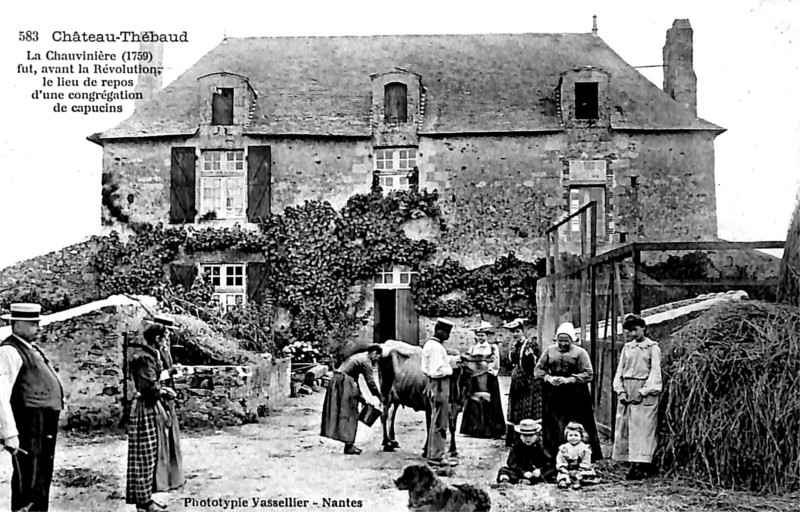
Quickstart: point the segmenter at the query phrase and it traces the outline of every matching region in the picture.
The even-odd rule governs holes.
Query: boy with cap
[[[5,448],[13,457],[11,511],[33,510],[46,512],[49,508],[49,494],[52,478],[59,416],[64,404],[63,388],[58,376],[48,359],[36,344],[40,332],[41,306],[37,304],[18,303],[10,305],[10,314],[1,318],[11,322],[12,334],[0,344],[0,432]]]

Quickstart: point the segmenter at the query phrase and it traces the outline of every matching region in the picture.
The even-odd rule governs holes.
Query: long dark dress
[[[321,429],[321,436],[351,444],[355,442],[359,414],[358,405],[363,400],[358,381],[359,376],[363,375],[372,395],[380,396],[378,389],[373,376],[373,366],[366,351],[352,356],[346,360],[334,374],[327,389],[323,405]]]
[[[470,395],[476,392],[484,392],[489,394],[489,401],[481,401],[469,398],[464,408],[460,433],[472,437],[488,439],[493,439],[501,437],[505,434],[506,426],[505,416],[503,411],[498,377],[491,370],[499,371],[499,350],[496,344],[479,343],[469,352],[474,355],[489,355],[489,370],[471,378],[469,383]]]
[[[506,447],[512,447],[517,437],[514,426],[524,419],[538,419],[542,417],[542,401],[541,380],[535,378],[534,369],[541,355],[537,342],[523,339],[517,342],[510,354],[510,358],[513,365],[508,403],[508,423],[506,435]]]
[[[502,407],[499,383],[498,378],[490,372],[471,378],[470,392],[488,392],[490,396],[489,401],[479,401],[471,398],[467,400],[463,413],[460,433],[472,437],[488,439],[493,439],[501,437],[505,434],[506,424]]]
[[[554,465],[559,446],[565,442],[564,429],[569,422],[575,421],[583,425],[589,437],[589,444],[592,449],[592,462],[599,460],[603,457],[599,441],[590,392],[587,384],[592,379],[593,371],[588,353],[583,349],[573,344],[567,352],[561,352],[556,343],[545,349],[535,368],[535,377],[543,379],[546,375],[576,378],[577,382],[573,384],[562,384],[558,386],[544,382],[542,386],[543,395],[542,406],[543,448],[550,463]]]
[[[178,419],[176,415],[174,399],[163,394],[161,399],[166,415],[163,419],[158,416],[158,450],[155,483],[155,492],[162,492],[176,489],[184,486],[184,476],[182,464],[182,455],[180,445],[180,432]],[[173,366],[173,360],[168,346],[162,346],[159,351],[160,355],[161,371],[170,372]],[[160,378],[161,384],[174,389],[174,383],[171,376],[165,379]]]
[[[164,421],[165,414],[160,398],[159,372],[160,368],[158,351],[150,346],[135,344],[130,346],[129,368],[137,393],[127,431],[128,435],[128,450],[126,492],[126,503],[131,504],[143,505],[149,502],[155,487],[156,462],[158,451],[158,421]]]

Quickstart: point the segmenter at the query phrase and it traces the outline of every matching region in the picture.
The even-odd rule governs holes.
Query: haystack
[[[800,348],[800,308],[754,301],[721,304],[688,323],[663,344],[666,400],[662,404],[662,422],[657,462],[666,470],[675,470],[716,486],[758,492],[789,491],[800,488]]]
[[[783,258],[781,264],[778,291],[778,301],[795,306],[800,307],[800,194],[798,194],[798,199],[791,222],[785,246]]]

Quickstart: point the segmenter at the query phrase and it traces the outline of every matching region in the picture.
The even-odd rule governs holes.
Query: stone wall
[[[122,416],[123,404],[123,381],[122,374],[123,332],[136,328],[144,318],[145,312],[140,306],[132,305],[108,306],[67,320],[52,323],[43,327],[41,346],[58,372],[65,392],[66,410],[61,414],[60,423],[63,428],[80,430],[115,429]]]
[[[91,257],[96,247],[96,243],[91,240],[24,261],[0,270],[0,312],[6,313],[10,304],[14,302],[37,302],[42,305],[44,314],[59,311],[91,302],[100,299],[95,273],[90,265]]]
[[[571,129],[563,133],[519,136],[475,136],[424,138],[420,141],[418,160],[420,188],[439,191],[449,230],[441,235],[439,257],[454,256],[470,269],[492,262],[498,257],[513,251],[526,262],[543,255],[543,232],[569,209],[569,160],[605,160],[607,164],[607,225],[618,235],[610,237],[617,243],[619,231],[653,240],[707,239],[716,236],[716,222],[713,133],[623,133],[595,127]],[[326,200],[339,209],[352,194],[368,192],[372,183],[373,147],[368,140],[306,138],[256,138],[244,135],[234,127],[226,127],[226,134],[201,133],[193,138],[158,141],[105,142],[104,150],[104,173],[118,188],[119,205],[133,221],[169,222],[171,148],[178,145],[207,149],[244,149],[252,145],[270,145],[272,149],[272,212],[310,200]],[[233,221],[217,220],[206,225],[228,225]]]
[[[204,149],[243,149],[255,145],[271,145],[272,165],[272,212],[281,212],[287,206],[299,205],[308,200],[327,200],[337,209],[342,207],[352,194],[369,192],[372,182],[372,163],[367,141],[299,139],[283,138],[255,138],[236,133],[223,135],[201,134],[193,138],[155,141],[104,142],[103,166],[106,179],[118,186],[119,205],[132,221],[169,224],[171,147],[192,147]],[[232,221],[214,220],[201,223],[201,227],[233,225]],[[108,210],[104,208],[104,221],[108,224],[115,224],[114,220],[109,218]],[[199,176],[202,161],[198,158],[196,170]],[[226,127],[228,131],[237,127]]]
[[[215,428],[227,426],[234,426],[257,421],[257,418],[267,415],[269,410],[283,406],[290,396],[290,379],[291,359],[266,360],[266,359],[257,365],[245,366],[176,366],[175,387],[178,394],[176,410],[182,428]]]
[[[146,307],[121,295],[109,299],[45,317],[39,343],[58,373],[64,388],[66,407],[60,418],[60,426],[66,430],[92,431],[117,429],[123,416],[125,391],[130,404],[135,391],[131,378],[123,379],[124,335],[129,335],[129,341],[140,340],[143,321],[155,305],[154,299],[144,300]],[[274,360],[249,354],[243,359],[238,352],[226,347],[234,342],[209,338],[208,328],[200,329],[202,321],[176,317],[180,324],[188,322],[187,331],[196,338],[195,343],[206,346],[208,352],[222,356],[226,354],[234,360],[248,360],[253,362],[236,366],[178,366],[176,384],[179,394],[178,414],[187,428],[238,425],[264,415],[268,409],[283,406],[290,395],[290,359]],[[10,326],[0,329],[0,339],[10,335]]]

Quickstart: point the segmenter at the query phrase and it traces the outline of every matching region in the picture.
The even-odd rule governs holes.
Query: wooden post
[[[615,373],[617,364],[616,357],[617,322],[617,303],[615,295],[616,291],[617,263],[613,263],[613,270],[610,276],[610,295],[609,299],[611,303],[611,373]],[[615,438],[616,404],[616,400],[614,399],[613,386],[612,380],[611,404],[612,408],[611,413],[611,438]]]
[[[633,286],[633,313],[637,315],[641,315],[641,284],[640,280],[641,254],[639,249],[636,243],[634,243],[633,250],[634,277]]]
[[[129,334],[127,331],[123,333],[123,363],[122,368],[123,390],[123,395],[122,402],[123,412],[120,426],[125,426],[128,424],[129,418],[128,387],[128,356]]]
[[[591,224],[590,228],[591,232],[591,238],[590,255],[593,259],[597,254],[597,203],[593,201],[591,207]]]
[[[550,243],[551,234],[546,232],[545,239],[545,244],[546,266],[546,275],[549,275],[553,273],[553,264],[551,260],[551,241]]]

